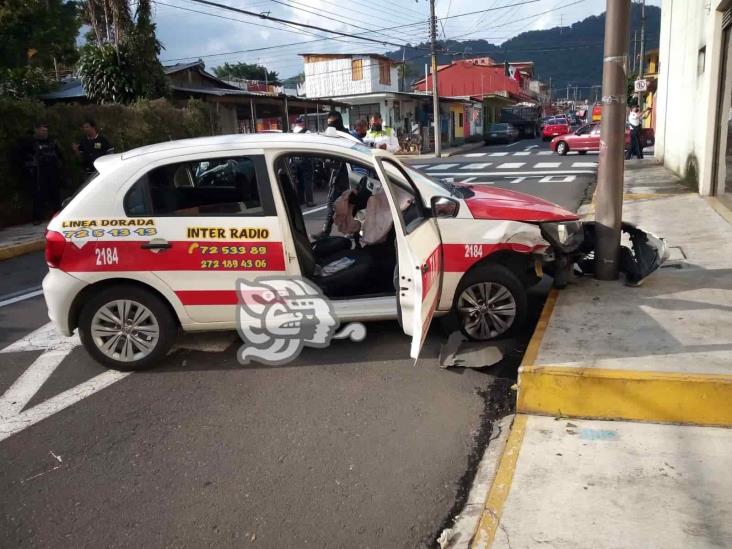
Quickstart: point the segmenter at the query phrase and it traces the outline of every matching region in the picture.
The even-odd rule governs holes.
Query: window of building
[[[391,76],[390,69],[391,65],[388,61],[384,60],[379,60],[379,82],[382,84],[391,85]]]
[[[171,164],[154,168],[135,183],[125,197],[124,206],[126,214],[132,216],[187,216],[240,215],[255,216],[264,215],[253,159],[249,157],[209,159]]]
[[[365,119],[370,124],[370,117],[374,114],[380,114],[380,103],[375,103],[373,104],[355,105],[351,106],[350,113],[350,125],[353,127],[358,119]]]
[[[354,81],[363,80],[363,59],[352,59],[351,63],[352,75],[352,80]]]
[[[464,116],[463,112],[459,113],[459,127],[462,128],[463,128],[464,120],[463,118]]]

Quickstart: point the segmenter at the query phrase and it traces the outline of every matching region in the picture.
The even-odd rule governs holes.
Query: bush
[[[115,148],[115,153],[146,145],[176,139],[218,134],[214,114],[208,105],[198,100],[190,100],[184,108],[177,107],[166,100],[140,101],[131,105],[59,104],[48,106],[36,101],[0,98],[0,165],[0,192],[3,198],[0,202],[0,227],[22,223],[30,221],[30,187],[16,151],[21,140],[31,135],[34,123],[44,121],[48,123],[50,135],[57,140],[62,151],[65,172],[61,196],[69,196],[83,180],[80,162],[73,152],[72,144],[82,138],[81,125],[86,118],[95,119],[100,132],[106,136]]]

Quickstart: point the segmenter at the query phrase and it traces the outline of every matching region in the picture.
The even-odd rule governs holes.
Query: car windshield
[[[491,124],[489,128],[489,131],[504,131],[508,129],[508,124],[502,123],[500,124]]]

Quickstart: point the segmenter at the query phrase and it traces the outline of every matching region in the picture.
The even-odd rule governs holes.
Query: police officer
[[[392,152],[397,152],[399,149],[398,139],[395,131],[391,128],[383,126],[381,115],[378,112],[371,117],[371,127],[363,140],[365,144]]]
[[[345,163],[334,160],[332,161],[327,161],[327,171],[329,174],[327,204],[326,216],[323,228],[321,232],[311,235],[313,239],[318,240],[330,236],[333,224],[333,220],[335,212],[334,205],[335,201],[343,192],[349,188],[349,182],[347,169]],[[349,133],[343,123],[341,113],[332,110],[328,115],[327,121],[328,127],[332,127],[340,132]]]
[[[62,169],[62,162],[60,149],[56,141],[49,138],[48,125],[44,122],[40,122],[34,125],[34,135],[20,143],[19,158],[22,163],[32,195],[32,209],[33,223],[38,225],[47,217],[49,206],[54,213],[60,209],[60,193]]]
[[[84,171],[88,175],[95,173],[94,162],[100,157],[112,152],[112,147],[109,141],[102,135],[98,132],[96,123],[93,119],[88,119],[82,124],[82,129],[84,136],[79,143],[73,145],[74,152],[80,157]]]

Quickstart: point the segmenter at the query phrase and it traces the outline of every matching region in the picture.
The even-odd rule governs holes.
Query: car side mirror
[[[434,218],[455,218],[459,211],[459,202],[451,198],[442,196],[434,196],[431,200],[431,207]]]

